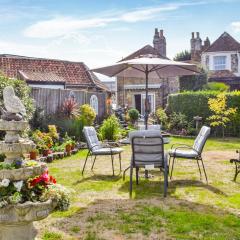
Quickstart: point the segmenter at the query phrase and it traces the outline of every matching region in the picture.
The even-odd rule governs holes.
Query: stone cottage
[[[191,46],[191,60],[197,61],[201,63],[205,69],[209,70],[209,82],[222,82],[230,86],[230,90],[240,90],[240,43],[236,40],[229,34],[225,31],[216,41],[211,44],[207,37],[203,44],[198,32],[195,38],[194,33],[192,33]]]
[[[143,115],[145,112],[145,78],[139,78],[117,77],[117,102],[118,106],[127,106],[130,108],[135,108]],[[149,78],[149,93],[150,111],[153,112],[159,107],[163,107],[166,105],[167,99],[168,94],[173,93],[179,91],[179,83],[178,78],[167,78],[163,79],[157,78]],[[149,55],[160,58],[167,59],[166,50],[166,39],[163,33],[163,30],[158,31],[156,27],[155,32],[153,39],[153,46],[147,45],[138,50],[124,58],[119,62],[135,58],[142,56],[149,56]]]

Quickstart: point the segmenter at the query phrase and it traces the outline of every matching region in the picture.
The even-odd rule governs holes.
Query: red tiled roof
[[[132,59],[139,57],[143,55],[154,55],[160,58],[164,59],[168,59],[168,58],[163,56],[154,48],[150,45],[147,45],[145,46],[131,54],[124,58],[119,61],[119,62]]]
[[[226,32],[224,32],[220,37],[207,48],[204,52],[210,52],[227,51],[240,51],[240,43],[237,41],[230,35]]]
[[[216,71],[210,71],[209,74],[209,78],[229,78],[236,77],[236,75],[234,75],[231,71],[227,70],[220,70]]]
[[[29,77],[34,81],[41,81],[39,78],[43,79],[45,77],[53,79],[53,82],[64,80],[67,86],[80,87],[80,86],[87,87],[95,87],[101,90],[107,90],[108,88],[94,75],[90,71],[86,65],[82,62],[73,62],[61,60],[50,59],[36,58],[13,55],[3,54],[0,57],[0,71],[6,75],[11,78],[18,78],[20,71],[23,73],[28,73]]]
[[[50,72],[42,72],[24,71],[20,70],[18,71],[19,75],[19,78],[24,80],[28,82],[48,82],[61,83],[65,83],[65,79],[60,76],[57,75],[57,74]]]

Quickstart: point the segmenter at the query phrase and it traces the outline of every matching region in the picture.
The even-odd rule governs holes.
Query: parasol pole
[[[148,65],[146,65],[145,73],[146,79],[146,90],[145,105],[145,128],[147,131],[148,127],[148,121],[149,111],[148,107],[149,109],[148,98],[148,76],[149,74]]]

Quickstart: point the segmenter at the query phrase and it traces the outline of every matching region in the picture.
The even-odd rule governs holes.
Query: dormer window
[[[226,70],[226,56],[214,56],[213,58],[214,66],[214,70]]]

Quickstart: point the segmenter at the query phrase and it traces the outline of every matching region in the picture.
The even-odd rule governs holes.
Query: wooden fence
[[[106,113],[106,105],[107,93],[97,92],[91,92],[75,90],[61,89],[38,88],[32,88],[31,96],[32,94],[32,96],[35,101],[36,107],[38,107],[44,109],[45,113],[48,114],[53,114],[57,112],[62,109],[63,102],[69,97],[74,97],[74,98],[79,105],[88,104],[90,104],[90,99],[92,95],[96,95],[98,100],[98,119],[102,119]]]

